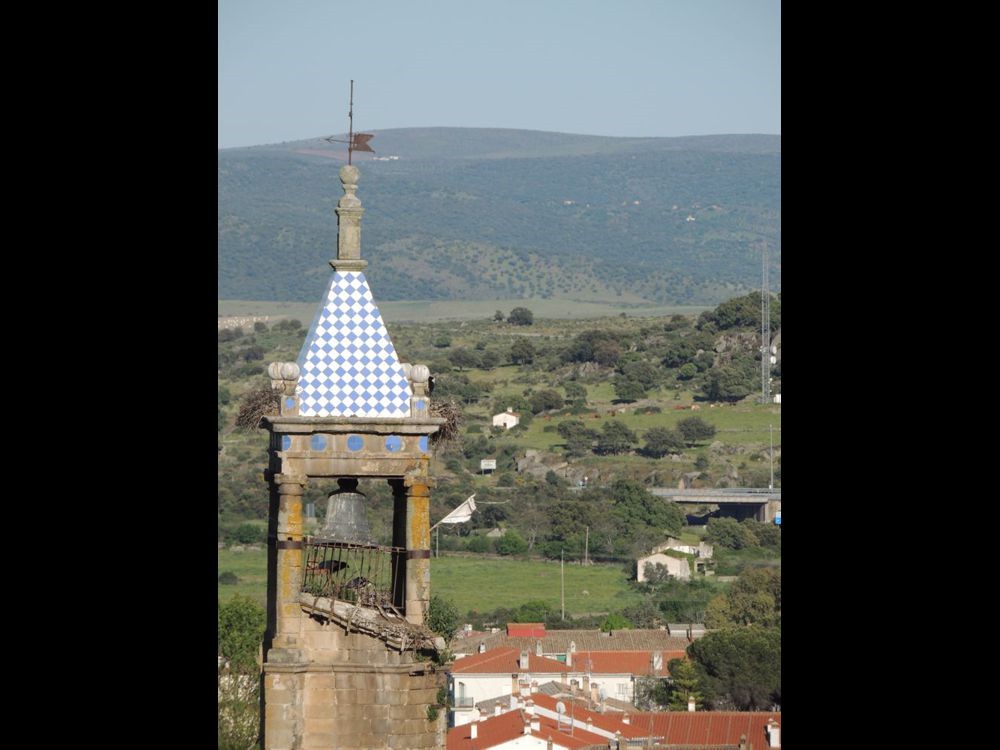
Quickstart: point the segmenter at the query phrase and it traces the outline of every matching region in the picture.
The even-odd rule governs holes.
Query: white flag
[[[438,522],[438,525],[447,523],[452,524],[463,523],[469,520],[476,509],[476,505],[474,501],[475,493],[469,497],[469,498],[454,509]]]

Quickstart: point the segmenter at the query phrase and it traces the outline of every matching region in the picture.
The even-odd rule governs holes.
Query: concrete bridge
[[[681,489],[665,487],[653,487],[648,490],[653,494],[682,504],[695,505],[704,505],[711,504],[718,505],[725,514],[741,518],[752,517],[759,521],[767,523],[774,522],[781,509],[781,489],[752,488]]]

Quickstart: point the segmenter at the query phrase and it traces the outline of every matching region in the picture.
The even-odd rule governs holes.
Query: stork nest
[[[278,415],[280,408],[280,393],[267,385],[250,391],[242,398],[239,410],[236,417],[235,424],[239,429],[250,432],[258,429],[261,417]]]
[[[430,438],[436,446],[443,446],[449,444],[458,436],[462,421],[462,413],[458,402],[453,399],[432,401],[429,408],[429,414],[433,417],[442,418],[446,420]]]

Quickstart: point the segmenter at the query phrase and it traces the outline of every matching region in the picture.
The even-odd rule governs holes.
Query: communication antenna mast
[[[767,243],[763,243],[762,253],[762,279],[761,304],[761,404],[770,404],[770,360],[771,356],[770,333],[770,304],[769,281],[768,252]]]

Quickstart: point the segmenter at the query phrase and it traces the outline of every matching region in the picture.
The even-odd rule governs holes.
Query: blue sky
[[[355,79],[355,128],[362,130],[430,126],[501,127],[615,136],[670,136],[739,133],[780,133],[780,0],[351,0],[218,0],[218,143],[220,148],[295,140],[346,132],[349,80]]]

